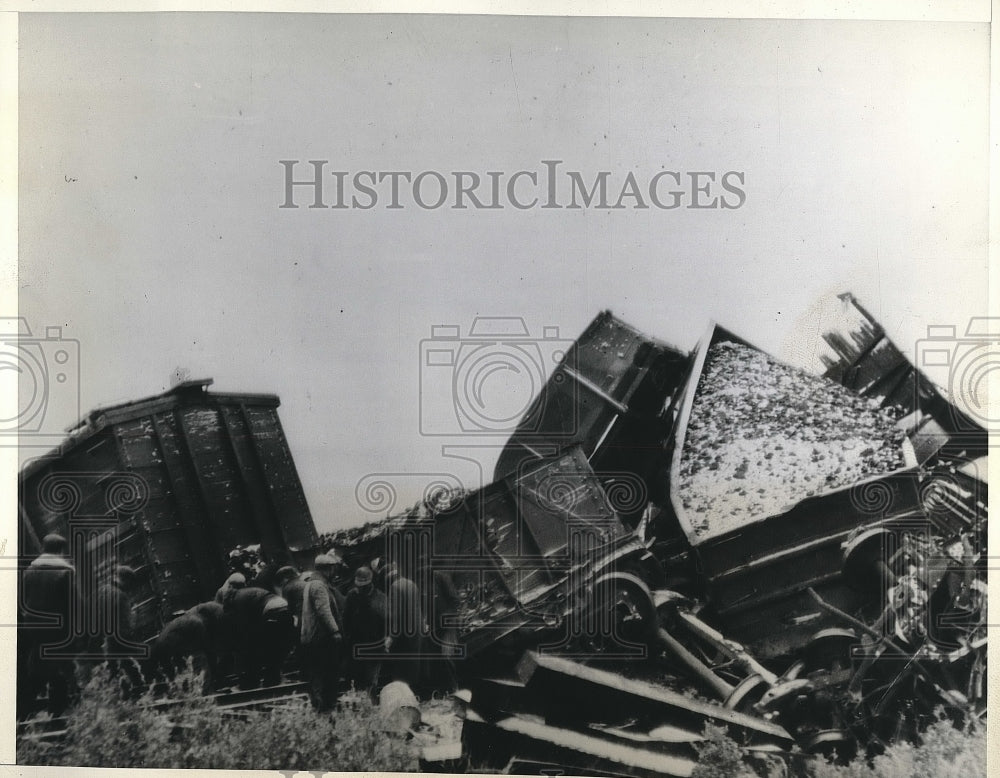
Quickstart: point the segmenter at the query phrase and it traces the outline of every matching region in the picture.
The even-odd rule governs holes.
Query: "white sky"
[[[37,336],[52,324],[80,343],[80,411],[161,392],[177,366],[215,379],[214,389],[278,393],[281,415],[317,525],[322,530],[371,518],[355,501],[355,487],[371,473],[451,473],[474,486],[474,467],[442,456],[442,444],[488,445],[489,440],[421,436],[420,344],[438,324],[470,325],[475,316],[521,316],[535,333],[550,325],[572,340],[603,307],[659,338],[691,349],[712,318],[778,356],[792,357],[807,348],[811,306],[820,296],[851,289],[907,352],[931,324],[957,324],[987,312],[989,41],[987,25],[926,23],[193,14],[60,16],[20,15],[19,306]],[[647,179],[661,169],[745,172],[747,203],[738,210],[342,210],[279,210],[284,195],[281,159],[325,159],[337,170],[542,171],[541,159],[558,159],[591,179],[600,169]],[[400,508],[417,499],[425,478],[396,474]],[[61,428],[76,420],[76,402],[51,399],[52,424]],[[422,401],[447,410],[447,388],[437,384]],[[488,472],[495,456],[488,449],[480,455]]]

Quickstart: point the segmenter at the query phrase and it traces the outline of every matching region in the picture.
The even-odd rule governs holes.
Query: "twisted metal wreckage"
[[[913,737],[943,710],[956,721],[985,718],[987,431],[945,399],[902,355],[851,295],[842,298],[854,320],[847,333],[829,332],[825,375],[818,378],[780,364],[724,328],[715,325],[692,355],[647,338],[607,312],[600,314],[569,350],[500,455],[493,484],[473,493],[441,492],[399,518],[333,536],[345,554],[364,558],[385,535],[400,548],[406,541],[431,568],[449,573],[462,596],[457,617],[472,693],[464,740],[471,761],[522,773],[552,763],[576,772],[634,775],[690,774],[705,721],[721,725],[753,751],[837,754],[875,753],[897,739]],[[665,672],[685,696],[662,686]]]
[[[438,490],[405,514],[317,538],[275,412],[277,397],[208,394],[202,384],[90,418],[83,444],[22,473],[22,553],[29,553],[31,538],[64,526],[60,509],[35,503],[46,478],[105,439],[117,454],[105,467],[139,474],[152,486],[127,520],[88,529],[77,550],[116,547],[118,557],[145,575],[140,620],[151,634],[170,612],[198,603],[218,585],[223,547],[258,542],[271,558],[304,561],[317,549],[335,547],[351,568],[379,556],[405,560],[423,588],[445,574],[459,594],[458,611],[432,614],[431,641],[458,634],[460,678],[470,691],[460,748],[427,749],[424,767],[455,769],[469,764],[521,773],[552,771],[637,776],[691,774],[706,721],[721,725],[757,759],[791,759],[803,754],[873,754],[899,738],[912,738],[942,711],[957,722],[986,718],[987,429],[950,403],[907,361],[852,296],[843,295],[850,321],[841,332],[827,332],[823,378],[785,366],[718,325],[691,354],[645,336],[607,312],[601,313],[565,354],[498,457],[493,483],[477,491]],[[991,333],[969,330],[966,345],[988,344]],[[212,440],[224,453],[197,453]]]

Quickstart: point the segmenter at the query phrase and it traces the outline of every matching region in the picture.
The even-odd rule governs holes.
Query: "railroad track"
[[[211,700],[223,715],[238,717],[251,711],[268,711],[280,706],[308,700],[308,685],[305,681],[290,680],[275,686],[244,690],[226,691],[204,695],[205,699]],[[56,742],[65,737],[67,730],[67,719],[63,716],[45,720],[31,719],[17,723],[17,739],[27,738]],[[182,700],[159,699],[149,705],[154,709],[167,711],[185,702]]]

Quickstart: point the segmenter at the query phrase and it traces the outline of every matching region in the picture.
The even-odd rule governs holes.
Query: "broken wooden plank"
[[[472,693],[471,706],[488,721],[514,713],[520,713],[530,712],[531,704],[526,695],[524,683],[516,679],[498,678],[475,678],[470,681],[470,689]]]
[[[706,720],[729,728],[731,735],[753,742],[771,742],[783,745],[790,745],[793,739],[785,729],[771,722],[731,710],[710,702],[692,699],[659,686],[583,665],[564,658],[527,651],[518,664],[517,674],[550,721],[581,720],[597,721],[609,712],[643,719],[653,725],[666,724],[701,732]]]
[[[650,731],[646,731],[636,726],[607,726],[592,724],[587,727],[586,732],[611,742],[616,742],[649,750],[653,752],[697,760],[698,754],[696,745],[704,741],[703,735],[667,725],[659,726]]]
[[[472,763],[477,764],[486,754],[493,761],[516,756],[522,760],[540,760],[565,766],[577,774],[592,774],[596,772],[640,778],[660,778],[664,776],[689,777],[697,764],[696,760],[659,753],[555,726],[520,716],[511,716],[492,723],[485,722],[475,711],[470,711],[465,722],[464,732]]]

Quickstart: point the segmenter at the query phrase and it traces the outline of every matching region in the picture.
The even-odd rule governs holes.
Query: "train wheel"
[[[609,655],[648,656],[648,647],[657,624],[655,607],[652,593],[643,580],[633,573],[608,573],[595,581],[590,594],[584,626],[590,647],[598,653]]]
[[[764,695],[770,687],[767,681],[760,675],[755,673],[744,678],[734,689],[724,703],[724,707],[741,712],[749,712],[753,707]]]
[[[804,675],[821,670],[835,673],[850,668],[852,660],[852,648],[862,643],[855,631],[839,628],[831,628],[819,631],[811,638],[803,650],[802,655],[803,666],[800,672]]]

